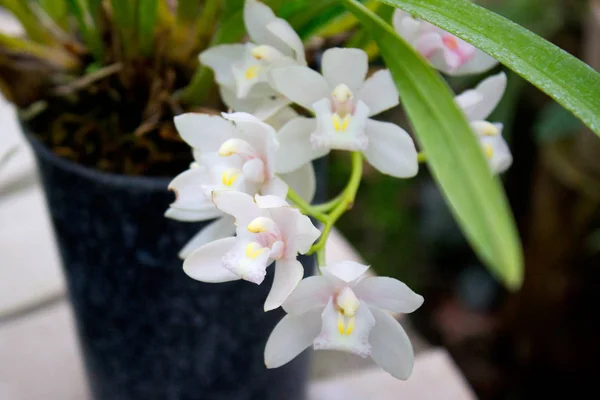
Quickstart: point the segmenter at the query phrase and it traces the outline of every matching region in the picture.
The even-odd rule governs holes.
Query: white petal
[[[415,43],[415,47],[420,54],[431,61],[431,58],[435,55],[439,53],[443,50],[444,46],[441,35],[436,32],[429,32],[422,35],[420,35]]]
[[[184,262],[184,272],[193,279],[204,282],[212,283],[229,282],[240,278],[225,268],[222,261],[225,254],[231,250],[236,242],[236,238],[231,237],[218,240],[205,245],[194,251]]]
[[[312,310],[317,310],[322,311],[328,303],[330,298],[334,295],[334,288],[326,277],[322,276],[313,276],[303,279],[296,288],[284,302],[281,307],[289,314],[299,315]]]
[[[354,93],[362,88],[368,69],[368,57],[365,51],[360,49],[348,48],[332,48],[325,51],[322,58],[322,72],[330,88],[333,89],[340,84],[346,84]]]
[[[278,18],[278,19],[271,21],[266,27],[271,34],[283,41],[293,51],[295,60],[302,65],[306,65],[305,52],[303,44],[301,39],[288,22],[283,19]]]
[[[267,29],[268,25],[278,19],[268,6],[257,0],[246,0],[244,7],[244,22],[250,39],[255,43],[263,45],[269,45],[274,47],[285,55],[289,56],[293,56],[291,47],[274,33]]]
[[[484,73],[497,65],[498,61],[492,57],[481,50],[477,49],[472,59],[456,70],[453,74],[454,76],[458,76]]]
[[[294,171],[311,161],[326,155],[330,150],[322,148],[314,149],[310,141],[310,137],[316,128],[316,120],[311,118],[298,117],[290,121],[276,134],[280,144],[280,147],[276,155],[276,172],[284,174]]]
[[[265,364],[267,368],[277,368],[289,362],[312,344],[319,333],[321,328],[321,312],[318,310],[308,312],[298,316],[292,315],[286,315],[276,326],[270,336],[266,344],[264,356],[265,360]]]
[[[291,107],[284,107],[276,113],[267,119],[263,120],[278,131],[288,122],[294,118],[298,117],[298,113]]]
[[[301,66],[290,66],[281,68],[274,68],[268,71],[268,77],[272,87],[293,102],[309,110],[312,110],[312,104],[319,100],[330,96],[333,89],[329,87],[324,77],[317,72],[307,67]]]
[[[213,183],[213,175],[204,167],[198,167],[189,169],[180,174],[170,182],[168,189],[173,191],[176,196],[176,200],[170,205],[172,207],[184,210],[195,211],[207,211],[214,210],[214,205],[211,198],[207,197],[203,188],[208,185],[211,186]]]
[[[250,222],[256,218],[263,215],[263,212],[259,209],[252,196],[245,193],[232,191],[219,191],[217,192],[213,192],[213,201],[217,208],[222,211],[233,216],[235,220],[236,225],[245,229]]]
[[[303,165],[303,166],[296,170],[286,174],[282,174],[281,177],[300,197],[310,204],[314,198],[316,191],[316,178],[314,169],[312,163],[310,162]]]
[[[400,313],[411,313],[421,306],[424,300],[423,297],[413,292],[407,285],[400,281],[389,277],[369,277],[360,281],[353,289],[357,297],[366,302],[371,306],[375,306],[382,309]]]
[[[251,113],[261,120],[265,120],[275,115],[280,110],[289,104],[289,100],[270,89],[271,93],[267,94],[261,92],[260,88],[263,84],[259,84],[254,87],[252,92],[244,99],[237,99],[234,91],[223,86],[219,87],[221,98],[226,105],[234,111],[245,112]],[[259,90],[260,94],[255,94]]]
[[[377,121],[371,119],[367,120],[365,128],[368,139],[368,148],[363,152],[368,162],[381,172],[395,177],[402,178],[412,177],[416,175],[418,171],[418,166],[417,153],[414,142],[408,133],[398,126],[392,123]]]
[[[492,136],[479,136],[482,146],[490,146],[493,151],[491,158],[487,158],[488,162],[493,173],[497,174],[505,172],[512,164],[513,158],[509,147],[501,133],[503,128],[502,124],[494,124],[500,133]]]
[[[279,307],[293,291],[301,280],[304,274],[304,269],[301,263],[295,259],[284,259],[276,261],[275,266],[275,274],[273,284],[271,290],[268,295],[264,305],[264,310],[269,311]]]
[[[185,245],[179,253],[179,257],[183,259],[187,258],[192,252],[204,245],[217,240],[220,239],[234,236],[235,232],[235,227],[233,218],[229,216],[223,216],[210,223],[203,228]]]
[[[296,223],[296,233],[295,246],[297,250],[300,254],[304,254],[308,252],[315,241],[319,238],[321,234],[320,230],[316,228],[308,216],[300,214],[297,218]]]
[[[369,266],[365,265],[352,261],[347,260],[331,265],[325,267],[321,267],[321,272],[322,270],[324,276],[336,278],[346,283],[351,284],[358,279],[368,270]]]
[[[235,81],[231,65],[244,59],[246,52],[246,45],[242,44],[225,44],[212,47],[201,53],[199,57],[200,63],[209,67],[214,71],[216,82],[231,89],[235,89]]]
[[[244,176],[244,180],[255,183],[260,183],[264,182],[265,178],[265,166],[262,160],[258,158],[255,158],[244,163],[242,171]]]
[[[218,209],[193,211],[174,208],[169,208],[165,213],[165,217],[175,220],[186,222],[195,222],[209,220],[220,216],[223,214]]]
[[[390,71],[386,69],[378,71],[366,80],[362,89],[357,95],[357,99],[362,100],[369,108],[369,116],[373,116],[398,105],[399,103],[399,95],[392,77]]]
[[[255,201],[259,208],[264,209],[282,207],[289,207],[289,204],[285,200],[285,199],[279,196],[270,195],[262,196],[257,194],[255,197]]]
[[[175,117],[174,122],[178,132],[184,141],[192,147],[200,150],[203,152],[217,152],[222,143],[236,135],[236,129],[230,122],[219,116],[195,113],[186,113]]]
[[[287,196],[288,190],[288,185],[279,177],[275,176],[263,185],[260,192],[264,195],[271,195],[280,197],[284,200]]]
[[[370,311],[375,319],[375,325],[371,331],[369,339],[371,346],[371,358],[381,367],[397,379],[406,380],[411,374],[414,363],[414,354],[412,345],[406,333],[399,323],[388,313],[375,307],[370,307]]]
[[[455,99],[460,106],[463,106],[463,110],[470,121],[479,120],[485,120],[497,106],[505,92],[507,81],[506,73],[502,72],[484,80],[474,89],[466,91],[457,96]],[[479,103],[469,99],[469,96],[472,100],[476,96],[480,99]]]
[[[369,343],[369,335],[375,323],[374,317],[366,303],[361,301],[355,316],[351,318],[345,316],[335,309],[331,297],[329,302],[323,311],[322,316],[322,330],[315,340],[313,346],[315,350],[336,350],[350,352],[365,358],[369,356],[371,352],[371,347]]]

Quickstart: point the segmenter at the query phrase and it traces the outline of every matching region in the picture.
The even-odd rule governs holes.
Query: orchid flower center
[[[240,176],[242,171],[236,168],[228,168],[221,173],[221,181],[222,185],[228,188],[232,187],[237,180],[239,176]]]
[[[315,148],[325,148],[353,151],[365,150],[368,143],[364,130],[365,125],[369,110],[365,103],[361,101],[356,101],[354,94],[350,88],[344,84],[339,84],[333,90],[330,98],[323,99],[313,104],[317,121],[317,129],[311,136],[311,142]]]
[[[340,335],[350,335],[354,329],[356,320],[355,315],[360,305],[360,301],[349,287],[345,287],[339,294],[336,300],[336,310],[338,310],[338,316],[337,327]]]
[[[265,217],[258,217],[250,222],[247,227],[247,230],[255,235],[256,241],[264,246],[269,248],[273,247],[275,243],[280,242],[283,244],[283,238],[280,230],[277,224],[271,218]]]
[[[244,164],[242,168],[245,178],[249,181],[257,183],[263,183],[269,173],[266,169],[266,164],[263,160],[260,153],[250,144],[244,140],[236,138],[232,138],[224,142],[218,150],[218,155],[222,157],[228,157],[236,155],[241,158]]]
[[[442,42],[444,46],[444,51],[448,52],[446,59],[450,66],[456,69],[470,61],[475,54],[476,48],[470,44],[463,41],[451,34],[444,32],[442,35]]]
[[[256,60],[263,61],[269,64],[279,61],[285,60],[287,57],[279,51],[273,47],[268,45],[260,45],[255,47],[251,50],[251,54]]]

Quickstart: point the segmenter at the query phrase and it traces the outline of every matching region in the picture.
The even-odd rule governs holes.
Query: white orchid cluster
[[[175,117],[175,125],[182,138],[192,147],[195,161],[169,185],[177,197],[166,213],[167,217],[183,221],[212,221],[181,250],[185,273],[197,281],[219,283],[242,279],[257,284],[262,284],[270,265],[274,264],[274,281],[264,305],[265,312],[281,307],[288,313],[274,330],[265,348],[265,364],[269,369],[284,365],[308,347],[340,350],[371,358],[394,377],[407,380],[413,365],[413,349],[404,330],[390,313],[409,313],[421,306],[423,299],[398,280],[385,277],[364,277],[368,267],[351,261],[328,265],[324,262],[324,246],[333,224],[352,204],[360,183],[363,156],[379,172],[400,178],[414,177],[418,171],[418,153],[409,133],[393,123],[378,121],[370,118],[399,104],[399,96],[389,70],[381,70],[368,77],[368,58],[363,50],[334,48],[323,52],[320,73],[308,67],[301,39],[286,21],[276,17],[270,8],[256,0],[247,0],[244,9],[244,20],[250,41],[244,44],[219,45],[203,52],[199,61],[214,70],[223,102],[233,111],[220,116],[190,113]],[[438,29],[399,13],[394,19],[399,31],[442,72],[474,72],[491,67],[493,63],[469,45]],[[510,164],[510,153],[500,134],[502,126],[485,121],[502,96],[506,85],[506,75],[499,74],[484,81],[476,88],[457,96],[456,100],[469,118],[494,171],[505,170]],[[347,187],[335,200],[319,206],[310,206],[315,192],[315,177],[311,161],[327,154],[332,150],[352,151],[353,172]],[[304,278],[304,270],[296,256],[317,253],[319,276]],[[306,111],[302,117],[289,106],[293,103]],[[309,216],[323,223],[323,232],[316,228]]]

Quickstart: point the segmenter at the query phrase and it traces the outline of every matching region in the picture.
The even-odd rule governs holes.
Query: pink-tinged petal
[[[225,86],[234,91],[236,85],[231,65],[244,59],[247,50],[245,44],[225,44],[212,47],[206,50],[200,54],[199,59],[200,63],[212,69],[215,75],[215,79],[219,85]]]
[[[445,47],[442,40],[442,36],[436,32],[429,32],[418,37],[418,38],[415,44],[417,50],[424,58],[430,59]]]
[[[371,306],[375,306],[382,309],[400,313],[412,313],[423,304],[423,297],[413,292],[407,285],[400,281],[389,277],[368,277],[357,283],[353,290],[357,297],[366,302]]]
[[[215,220],[203,228],[186,244],[178,254],[181,259],[186,259],[192,252],[206,244],[220,239],[234,236],[235,232],[235,227],[233,217],[226,215]]]
[[[219,116],[195,113],[186,113],[175,117],[174,122],[178,132],[182,139],[192,147],[203,152],[217,152],[222,143],[236,135],[236,129],[230,122]]]
[[[184,210],[195,211],[214,210],[214,205],[212,199],[205,194],[204,187],[213,185],[213,176],[204,166],[189,169],[180,174],[170,182],[168,189],[174,192],[176,196],[175,201],[170,205],[172,207]]]
[[[288,22],[283,19],[278,18],[270,22],[266,27],[269,32],[274,36],[278,38],[286,44],[293,52],[295,61],[302,65],[306,65],[305,52],[303,44],[301,39]]]
[[[271,290],[268,295],[264,305],[264,310],[269,311],[278,308],[283,303],[296,287],[301,280],[304,274],[304,270],[302,264],[294,258],[295,259],[282,259],[275,262],[275,274],[273,284]]]
[[[350,284],[350,286],[364,274],[368,270],[369,266],[365,265],[352,261],[343,261],[338,263],[326,266],[321,268],[324,276],[327,276],[336,280],[340,280],[345,283]]]
[[[311,345],[321,330],[321,313],[318,311],[310,311],[301,315],[286,315],[275,327],[268,340],[265,349],[264,358],[266,367],[270,369],[279,367],[285,365],[301,353]]]
[[[317,72],[305,66],[287,66],[289,67],[275,68],[269,70],[267,74],[270,83],[273,88],[293,102],[298,104],[308,110],[312,110],[312,104],[319,100],[330,96],[332,91],[324,77]]]
[[[264,195],[269,195],[281,197],[282,199],[286,198],[288,191],[288,185],[279,177],[275,176],[263,185],[260,192]]]
[[[252,196],[245,193],[232,191],[220,191],[216,192],[213,192],[213,201],[217,208],[223,212],[233,216],[235,219],[236,226],[240,227],[245,230],[248,224],[253,220],[263,215],[264,213],[255,202]]]
[[[360,303],[355,316],[349,317],[342,314],[334,308],[331,298],[322,313],[322,329],[320,333],[314,341],[313,346],[315,350],[335,350],[349,352],[364,358],[368,357],[371,352],[371,347],[369,343],[369,335],[374,326],[375,322],[374,318],[368,306],[363,302]]]
[[[375,319],[375,325],[371,331],[369,339],[371,346],[371,357],[378,365],[397,379],[406,380],[411,375],[414,363],[414,354],[411,342],[406,333],[399,323],[390,314],[375,307],[370,307],[370,311]]]
[[[337,86],[341,84],[345,84],[354,92],[358,91],[362,88],[368,69],[368,57],[365,51],[360,49],[346,48],[332,48],[325,51],[322,58],[322,73],[332,90]]]
[[[212,209],[200,210],[193,211],[174,208],[169,208],[165,213],[165,217],[175,220],[186,222],[195,222],[208,220],[216,218],[221,216],[224,214],[216,208]]]
[[[328,303],[330,299],[334,294],[334,288],[326,277],[322,276],[312,276],[302,280],[288,298],[283,302],[282,307],[288,314],[299,315],[312,310],[317,310],[321,313]]]
[[[263,209],[283,207],[289,207],[289,204],[285,200],[285,199],[279,196],[270,195],[262,196],[257,194],[255,197],[255,201],[259,208]]]
[[[415,19],[408,13],[399,9],[396,9],[393,15],[393,24],[394,28],[399,35],[403,37],[406,41],[412,44],[416,40],[420,30],[421,26],[421,22]]]
[[[329,150],[324,148],[313,148],[310,139],[311,134],[316,130],[316,120],[311,118],[298,117],[291,120],[276,134],[280,144],[280,148],[276,154],[276,172],[283,174],[289,173],[298,169],[312,160],[319,158],[329,153]]]
[[[474,75],[484,73],[497,65],[498,61],[489,55],[482,51],[477,48],[476,50],[471,60],[470,60],[454,72],[453,76]]]
[[[303,199],[309,204],[313,201],[316,190],[316,178],[314,169],[312,163],[310,162],[303,165],[303,166],[296,170],[286,174],[281,174],[281,178]]]
[[[474,89],[463,92],[455,98],[459,105],[463,106],[463,110],[470,121],[481,120],[485,120],[492,112],[496,108],[503,96],[507,85],[507,78],[505,73],[501,72],[484,80]],[[473,99],[477,96],[481,101],[466,101],[470,98]]]
[[[184,272],[193,279],[203,282],[212,283],[217,283],[237,280],[241,279],[223,266],[223,257],[235,246],[236,238],[231,237],[218,240],[205,245],[194,251],[184,262]]]
[[[262,160],[258,158],[255,158],[244,163],[242,170],[244,176],[244,180],[250,182],[259,184],[264,182],[267,178],[265,175],[265,166]]]
[[[362,100],[369,108],[369,116],[373,116],[398,105],[399,103],[399,95],[392,77],[390,71],[386,69],[376,72],[366,80],[362,89],[356,96],[358,100]]]
[[[368,162],[381,172],[399,178],[406,178],[415,176],[418,171],[418,155],[413,141],[409,134],[401,128],[393,123],[377,121],[368,118],[365,127],[365,132],[368,138],[368,145],[366,149],[363,153]]]

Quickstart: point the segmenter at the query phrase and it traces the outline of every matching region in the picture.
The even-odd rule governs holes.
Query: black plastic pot
[[[58,157],[36,139],[29,137],[36,155],[61,253],[92,393],[95,400],[299,400],[305,397],[308,363],[306,354],[282,368],[267,371],[263,362],[264,345],[272,329],[283,315],[281,310],[264,313],[263,304],[271,285],[274,271],[271,267],[264,283],[259,286],[243,281],[218,284],[202,284],[184,274],[177,252],[203,226],[166,219],[163,215],[174,195],[167,191],[168,179],[114,175],[89,169]],[[303,258],[307,275],[312,268],[313,258]]]

